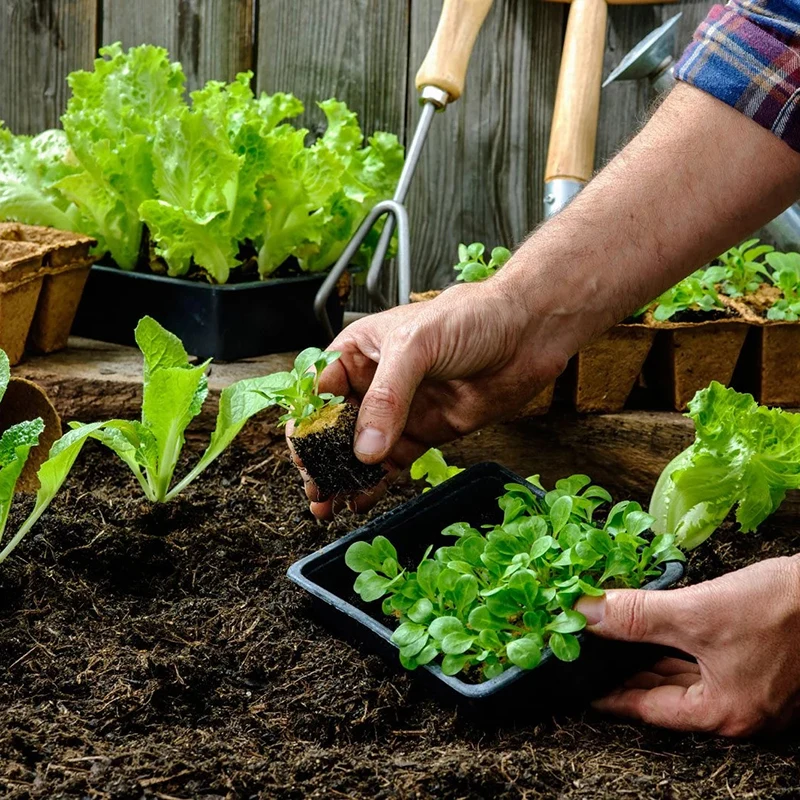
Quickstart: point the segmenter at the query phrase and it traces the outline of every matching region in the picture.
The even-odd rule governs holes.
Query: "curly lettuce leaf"
[[[0,123],[0,219],[11,220],[27,224],[51,226],[66,230],[83,230],[77,208],[55,187],[59,180],[75,172],[76,168],[68,163],[68,146],[65,134],[60,130],[48,130],[36,136],[15,136]]]
[[[325,270],[335,263],[367,213],[379,202],[392,196],[403,167],[403,148],[395,135],[379,131],[369,138],[367,146],[362,148],[363,136],[355,115],[344,103],[331,99],[318,104],[327,117],[327,130],[317,144],[336,154],[344,164],[340,188],[330,196],[323,210],[325,218],[325,233],[319,247],[300,261],[302,269],[313,272]],[[376,226],[358,252],[355,261],[361,265],[368,265],[378,240],[381,226]]]
[[[63,178],[55,185],[80,211],[87,220],[85,231],[98,239],[101,248],[108,250],[117,264],[124,269],[134,269],[138,256],[142,232],[139,208],[142,203],[155,197],[153,181],[153,142],[158,122],[185,107],[184,92],[185,77],[179,64],[170,62],[166,49],[145,45],[130,49],[126,54],[118,42],[102,49],[92,72],[79,71],[69,74],[68,81],[73,93],[62,121],[72,155],[80,170]]]
[[[653,529],[657,534],[674,533],[679,547],[692,550],[707,539],[719,526],[731,510],[736,506],[736,518],[743,532],[752,532],[780,506],[788,490],[800,488],[800,415],[758,405],[751,395],[739,393],[714,381],[708,388],[698,393],[689,405],[689,416],[695,421],[696,441],[672,461],[661,474],[651,498],[650,513],[655,519]]]

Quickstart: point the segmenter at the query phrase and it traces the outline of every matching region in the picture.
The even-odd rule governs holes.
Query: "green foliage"
[[[764,282],[768,280],[769,274],[763,258],[775,250],[772,246],[759,244],[759,239],[752,239],[730,249],[718,257],[717,262],[708,269],[708,280],[721,285],[721,290],[728,296],[737,297],[754,291]]]
[[[359,574],[353,587],[365,603],[382,599],[382,610],[399,622],[391,640],[399,647],[401,663],[410,670],[438,659],[446,675],[479,670],[484,681],[493,678],[512,665],[525,669],[535,669],[548,645],[556,658],[571,662],[581,653],[577,635],[585,626],[585,618],[571,607],[582,595],[601,595],[607,586],[637,587],[660,571],[667,560],[683,559],[671,535],[645,536],[653,519],[635,502],[625,501],[611,507],[603,524],[594,519],[600,505],[611,503],[611,496],[583,475],[573,475],[540,498],[523,484],[510,483],[498,501],[503,521],[479,530],[462,521],[446,527],[441,535],[454,538],[454,543],[428,550],[413,572],[403,569],[394,546],[384,537],[353,543],[345,554],[346,565]],[[528,480],[538,486],[537,476]]]
[[[291,421],[298,423],[310,417],[325,407],[340,404],[345,398],[328,393],[319,393],[319,380],[324,369],[339,358],[340,353],[332,351],[323,351],[318,348],[311,347],[301,352],[295,359],[292,371],[275,373],[265,379],[265,383],[259,389],[261,396],[284,409],[286,413],[280,417],[280,423],[285,424]]]
[[[474,243],[469,245],[460,244],[458,249],[459,263],[453,268],[459,273],[457,280],[467,282],[477,282],[482,281],[490,277],[510,259],[511,253],[506,247],[495,247],[491,252],[488,264],[485,259],[485,246],[481,243]]]
[[[165,49],[146,45],[124,51],[119,43],[102,48],[92,71],[75,71],[67,78],[73,93],[62,119],[64,131],[50,131],[35,138],[14,136],[0,127],[0,218],[83,231],[99,239],[99,252],[108,251],[122,269],[133,269],[139,256],[143,222],[149,227],[156,253],[166,262],[168,274],[181,277],[195,267],[204,270],[211,282],[226,283],[231,269],[240,265],[240,249],[256,253],[261,278],[269,276],[292,255],[306,271],[323,271],[335,262],[367,212],[378,202],[392,195],[403,165],[403,149],[395,135],[378,131],[365,143],[355,114],[335,98],[319,103],[328,121],[326,133],[315,142],[307,143],[309,131],[283,122],[303,113],[303,104],[291,94],[255,95],[250,87],[252,72],[240,73],[230,85],[211,80],[186,103],[184,75],[180,63],[171,63]],[[367,264],[377,241],[377,229],[360,250],[355,262]]]
[[[781,290],[782,297],[774,303],[767,313],[767,318],[771,320],[790,321],[797,321],[800,317],[800,253],[781,253],[773,252],[766,255],[766,260],[772,271],[771,276],[771,282]]]
[[[448,465],[445,460],[441,451],[435,448],[431,448],[425,453],[413,462],[410,470],[411,476],[414,480],[425,479],[429,486],[422,491],[426,492],[442,483],[448,479],[464,471],[463,468]]]
[[[196,466],[175,487],[171,488],[174,474],[185,440],[185,431],[191,420],[198,415],[209,391],[205,374],[209,361],[193,367],[180,340],[149,317],[143,317],[136,329],[136,341],[144,357],[143,372],[143,395],[141,420],[111,420],[96,427],[72,423],[77,432],[91,427],[89,434],[114,451],[133,472],[148,499],[152,502],[168,501],[177,495],[217,458],[233,440],[250,417],[273,404],[273,400],[262,391],[272,384],[272,376],[240,381],[224,389],[221,394],[216,426],[207,449]]]
[[[649,510],[654,519],[653,530],[659,533],[673,532],[680,548],[691,550],[707,539],[722,523],[731,510],[736,507],[736,518],[743,532],[751,532],[779,507],[789,489],[800,488],[800,415],[758,405],[751,395],[739,393],[713,381],[708,388],[699,392],[689,404],[689,415],[695,423],[696,435],[694,443],[672,460],[662,473],[653,492]]]
[[[654,302],[653,316],[655,320],[664,322],[668,320],[677,314],[689,310],[695,310],[709,312],[722,307],[718,294],[712,282],[707,279],[705,271],[699,270],[677,284],[657,298]]]

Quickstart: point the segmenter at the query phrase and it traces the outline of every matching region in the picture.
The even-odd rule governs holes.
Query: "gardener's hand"
[[[581,599],[576,608],[587,617],[591,633],[618,640],[649,642],[673,647],[697,659],[665,658],[650,671],[638,674],[619,689],[594,703],[597,709],[642,720],[655,725],[679,730],[712,732],[726,736],[747,736],[761,730],[774,730],[786,726],[794,716],[800,700],[800,556],[770,559],[705,583],[669,591],[611,590],[603,597]]]
[[[434,300],[400,307],[361,319],[347,327],[329,347],[343,355],[324,371],[320,389],[356,400],[361,404],[354,445],[356,456],[365,463],[386,463],[390,475],[405,467],[429,447],[457,438],[505,415],[512,415],[563,370],[571,353],[563,337],[555,335],[552,314],[531,315],[530,303],[525,306],[495,278],[484,283],[454,286]],[[315,487],[304,475],[312,510],[318,517],[327,518],[344,499],[319,498]],[[374,491],[365,496],[348,499],[361,510],[375,501],[379,493]],[[561,318],[562,333],[568,327]]]

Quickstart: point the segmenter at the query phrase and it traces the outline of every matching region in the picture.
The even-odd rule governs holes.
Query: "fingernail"
[[[386,438],[382,432],[374,428],[366,427],[357,435],[354,448],[357,455],[360,456],[372,457],[382,454],[386,448]]]
[[[576,605],[575,610],[582,614],[586,619],[588,627],[601,623],[605,615],[606,599],[605,595],[597,597],[586,596],[580,599]]]

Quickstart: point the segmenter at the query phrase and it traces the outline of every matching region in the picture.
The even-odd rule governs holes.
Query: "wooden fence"
[[[15,133],[35,132],[56,125],[69,95],[64,76],[76,68],[90,68],[98,46],[120,40],[126,47],[148,42],[164,46],[183,64],[191,89],[212,78],[230,80],[238,71],[253,69],[257,91],[292,91],[308,105],[303,123],[313,130],[322,128],[323,117],[312,101],[336,95],[359,113],[365,133],[377,128],[395,132],[408,143],[419,114],[412,78],[431,41],[441,6],[441,0],[0,0],[0,116]],[[517,243],[541,218],[542,181],[567,5],[536,0],[496,0],[473,53],[465,95],[436,119],[409,196],[415,290],[440,285],[449,278],[458,242],[479,240],[491,245]],[[709,0],[685,0],[679,5],[610,6],[605,63],[606,75],[641,37],[682,9],[679,39],[683,47],[709,8]],[[647,93],[640,85],[616,84],[603,91],[596,162],[600,166],[620,147],[646,116]]]

